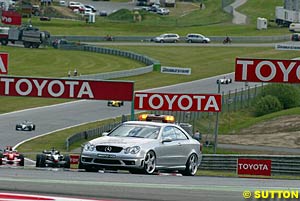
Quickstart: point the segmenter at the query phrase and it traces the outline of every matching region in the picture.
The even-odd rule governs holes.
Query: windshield
[[[128,125],[122,125],[117,128],[110,133],[109,136],[131,137],[143,138],[156,139],[157,139],[159,133],[160,127],[156,126],[140,125],[132,125],[126,124]]]

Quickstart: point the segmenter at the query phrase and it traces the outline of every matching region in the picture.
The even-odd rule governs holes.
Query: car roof
[[[169,125],[173,126],[177,126],[176,124],[170,123],[155,122],[147,121],[128,121],[123,123],[124,124],[133,124],[144,125],[159,126],[161,127]]]

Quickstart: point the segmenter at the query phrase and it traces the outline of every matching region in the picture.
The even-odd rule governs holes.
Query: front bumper
[[[81,155],[80,159],[82,164],[87,165],[105,167],[112,167],[122,169],[133,169],[131,168],[141,169],[143,166],[144,157],[137,155],[130,154],[112,153],[101,153],[103,152],[93,153],[89,152],[85,153],[83,152]]]

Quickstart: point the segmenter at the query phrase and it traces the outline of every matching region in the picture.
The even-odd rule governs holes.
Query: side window
[[[174,127],[168,126],[164,128],[162,132],[162,140],[166,139],[167,138],[171,138],[172,140],[176,140],[176,135],[173,128]]]
[[[175,127],[174,128],[174,129],[177,141],[178,140],[187,140],[188,138],[181,130]]]

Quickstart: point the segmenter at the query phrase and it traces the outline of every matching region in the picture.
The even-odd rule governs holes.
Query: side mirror
[[[165,138],[162,140],[162,143],[168,142],[172,142],[172,139],[169,137]]]
[[[103,131],[102,136],[106,136],[110,133],[108,132],[104,132]]]

